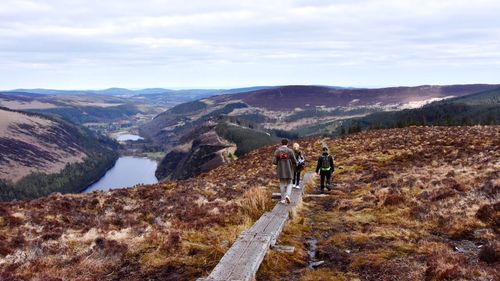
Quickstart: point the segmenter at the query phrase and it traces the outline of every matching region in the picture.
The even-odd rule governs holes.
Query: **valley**
[[[106,138],[77,125],[60,119],[35,113],[12,110],[0,107],[0,200],[29,199],[48,195],[53,192],[80,192],[89,184],[100,178],[113,164],[117,157],[116,148],[116,143]]]
[[[256,148],[278,142],[281,137],[293,139],[321,135],[339,135],[374,128],[402,127],[409,125],[424,125],[429,124],[448,125],[498,124],[499,102],[489,103],[488,99],[483,100],[479,97],[492,95],[499,96],[498,85],[477,85],[468,85],[400,87],[375,89],[347,89],[335,87],[313,86],[284,86],[245,92],[213,96],[181,104],[161,113],[140,127],[138,132],[147,139],[169,152],[159,166],[156,174],[159,178],[182,179],[193,176],[228,162]],[[473,115],[483,111],[486,106],[493,115],[486,118],[464,118],[462,103],[474,95],[479,104],[475,104],[467,115]],[[379,118],[386,115],[385,122],[364,121]],[[423,120],[421,111],[425,111],[429,115],[424,122],[415,122]],[[414,112],[412,118],[406,118],[407,112]],[[448,112],[450,116],[442,117],[443,111]],[[447,104],[453,104],[451,109]],[[456,121],[450,123],[451,118]]]
[[[468,85],[401,87],[374,89],[348,89],[336,87],[312,86],[293,86],[259,87],[225,90],[177,90],[159,89],[131,90],[116,88],[99,91],[20,90],[0,92],[0,105],[64,120],[91,130],[95,134],[117,140],[111,147],[116,155],[123,157],[136,157],[139,162],[148,157],[159,165],[148,165],[158,179],[185,180],[231,162],[260,147],[276,143],[283,137],[294,139],[314,135],[338,135],[370,129],[432,124],[443,125],[486,124],[497,124],[500,120],[498,105],[498,85]],[[34,171],[44,174],[57,174],[68,164],[87,165],[82,162],[86,154],[52,154],[53,159],[42,160],[49,155],[33,146],[29,155],[33,158],[31,170],[22,166],[21,158],[10,162],[17,172],[13,173],[4,168],[5,180],[18,180],[29,175]],[[133,186],[141,180],[131,181],[124,187],[122,182],[111,186],[116,188]],[[105,170],[113,167],[107,157]],[[137,179],[143,178],[141,173],[152,173],[144,171],[137,175]],[[14,135],[23,135],[19,128]],[[60,190],[75,191],[74,187]],[[104,176],[102,166],[98,175]],[[40,147],[53,145],[40,143]],[[38,143],[34,138],[29,143]],[[77,184],[79,190],[86,189]],[[9,150],[12,145],[4,144]],[[124,173],[124,178],[131,178]],[[150,177],[146,182],[152,183]],[[13,194],[8,198],[16,198]]]
[[[0,281],[461,281],[500,281],[500,25],[500,0],[419,0],[289,1],[171,0],[120,1],[4,0],[0,12]]]
[[[494,280],[498,274],[498,208],[500,133],[500,126],[473,126],[469,127],[412,127],[400,129],[378,130],[331,138],[311,138],[298,141],[306,157],[307,171],[311,170],[323,143],[327,143],[335,158],[337,167],[334,176],[335,189],[325,197],[306,199],[297,215],[285,228],[278,244],[295,246],[294,254],[270,251],[257,274],[257,280],[280,280],[284,275],[289,280],[366,280],[394,278],[398,280],[432,280],[463,279]],[[61,195],[57,194],[35,200],[0,203],[0,277],[4,279],[44,278],[118,280],[193,280],[208,274],[240,233],[274,205],[270,195],[279,189],[270,158],[276,146],[268,146],[248,153],[235,161],[190,179],[95,193]],[[325,263],[315,269],[308,268],[307,242],[312,237],[318,241],[317,257]],[[317,185],[307,186],[307,193],[317,193]]]

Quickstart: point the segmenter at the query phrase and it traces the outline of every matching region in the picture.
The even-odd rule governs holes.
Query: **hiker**
[[[326,187],[330,192],[331,190],[330,184],[331,182],[331,177],[334,170],[334,166],[333,157],[329,154],[328,149],[327,147],[323,147],[323,151],[321,156],[318,159],[316,170],[316,172],[321,178],[320,184],[321,192],[322,193],[324,192],[325,184],[325,179],[326,181]]]
[[[287,147],[288,143],[288,139],[282,139],[280,147],[275,150],[274,155],[273,164],[277,166],[277,173],[280,183],[279,183],[281,195],[281,199],[280,203],[290,203],[290,199],[292,184],[293,168],[297,165],[297,161],[293,150]]]
[[[292,185],[293,188],[300,188],[299,183],[300,185],[300,175],[305,166],[305,159],[301,151],[300,150],[300,146],[298,143],[294,143],[293,146],[293,150],[297,160],[297,164],[294,168],[294,172],[293,176]]]

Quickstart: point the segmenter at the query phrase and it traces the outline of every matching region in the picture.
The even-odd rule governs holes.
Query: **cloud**
[[[500,2],[492,0],[407,0],[403,1],[381,0],[329,1],[313,0],[282,1],[244,0],[240,1],[218,0],[192,0],[188,1],[168,0],[121,1],[53,0],[37,1],[21,0],[4,0],[0,9],[0,88],[31,87],[78,87],[91,88],[112,86],[137,87],[165,86],[184,87],[217,86],[242,86],[247,83],[264,84],[293,84],[297,83],[343,85],[349,86],[471,82],[497,82],[491,78],[500,68],[500,20],[496,13],[500,8]],[[61,72],[70,75],[73,79],[61,79]],[[429,73],[435,73],[435,77],[429,78]]]

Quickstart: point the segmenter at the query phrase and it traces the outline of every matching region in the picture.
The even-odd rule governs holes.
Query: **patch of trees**
[[[270,131],[273,135],[279,138],[285,138],[290,140],[297,139],[300,137],[298,132],[293,131],[289,131],[277,129],[274,129]]]
[[[239,119],[244,120],[255,123],[262,123],[272,121],[271,119],[266,116],[262,114],[256,113],[250,113],[246,114],[238,115],[238,117]]]
[[[131,104],[123,104],[118,106],[106,107],[62,107],[46,109],[35,109],[30,111],[45,114],[56,115],[61,117],[71,122],[79,124],[90,122],[99,122],[113,120],[134,115],[138,113],[139,111],[135,105]]]
[[[175,114],[186,114],[201,110],[207,108],[207,104],[203,102],[199,101],[191,101],[193,102],[188,102],[177,105],[170,109],[168,112]]]
[[[141,127],[140,132],[146,135],[156,135],[158,138],[161,134],[161,130],[164,126],[177,124],[181,123],[182,124],[175,127],[172,131],[173,134],[178,135],[184,135],[190,131],[197,128],[200,125],[208,121],[213,121],[217,122],[225,117],[235,109],[248,107],[249,106],[242,102],[228,104],[221,108],[213,111],[193,121],[189,118],[179,113],[181,115],[172,114],[173,113],[172,109],[182,106],[181,109],[176,109],[175,112],[179,112],[190,107],[190,103],[193,109],[203,104],[206,108],[206,103],[195,101],[179,105],[155,117],[155,122],[145,126]],[[173,140],[165,138],[162,142],[166,143]]]
[[[242,108],[246,108],[249,106],[248,105],[244,103],[239,102],[237,103],[232,103],[228,104],[222,108],[220,109],[215,110],[206,115],[201,118],[199,118],[203,121],[207,121],[214,118],[217,118],[223,115],[226,115],[232,112],[233,110]]]
[[[500,124],[500,104],[483,104],[477,105],[450,103],[436,103],[417,109],[412,109],[395,112],[387,112],[375,113],[362,118],[358,118],[345,121],[342,127],[337,130],[337,133],[345,132],[350,133],[368,129],[400,128],[414,125],[421,126],[431,125],[438,126],[454,126],[477,125],[493,125]]]
[[[92,183],[96,181],[103,176],[106,171],[113,166],[118,156],[116,152],[110,150],[99,153],[92,153],[86,158],[84,162],[79,163],[67,164],[65,168],[59,173],[51,174],[46,174],[38,172],[29,175],[14,183],[0,181],[0,201],[8,201],[16,199],[31,199],[46,196],[54,192],[69,193],[81,192]]]
[[[2,108],[2,109],[20,113],[30,116],[34,116],[54,121],[58,124],[57,128],[52,130],[50,136],[37,136],[46,141],[57,144],[60,148],[74,148],[82,151],[88,156],[83,162],[79,163],[68,164],[61,172],[53,174],[38,173],[33,173],[21,179],[15,183],[0,181],[0,201],[4,201],[18,199],[30,199],[48,195],[53,192],[59,192],[63,193],[74,192],[80,192],[90,184],[102,177],[107,170],[112,167],[119,155],[115,152],[119,145],[117,142],[102,135],[97,134],[84,127],[68,122],[56,116],[47,116],[37,113],[13,110]],[[44,155],[39,155],[39,157],[44,157]],[[36,151],[31,151],[36,154]]]
[[[221,123],[216,126],[216,130],[217,134],[230,141],[237,145],[237,149],[235,153],[238,157],[239,156],[243,155],[257,148],[272,144],[278,143],[279,139],[264,132],[254,130],[225,123]]]
[[[378,110],[374,108],[360,107],[350,109],[344,108],[338,108],[329,111],[316,109],[304,110],[293,114],[285,118],[285,122],[292,122],[300,120],[306,118],[314,118],[327,117],[356,115],[372,113]]]

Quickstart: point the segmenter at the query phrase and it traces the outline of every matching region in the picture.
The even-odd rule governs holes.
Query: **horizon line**
[[[407,87],[442,86],[478,85],[500,85],[500,82],[496,83],[468,83],[446,84],[424,84],[404,85],[400,84],[388,85],[354,86],[327,85],[321,84],[291,84],[269,85],[238,86],[234,87],[164,87],[160,86],[156,87],[129,87],[131,88],[115,86],[100,88],[63,88],[42,88],[44,87],[5,89],[0,89],[0,92],[40,90],[65,91],[101,91],[113,89],[120,89],[134,91],[138,91],[152,89],[159,89],[179,91],[184,90],[227,90],[248,88],[261,87],[275,87],[298,86],[311,86],[339,88],[366,89],[377,89],[386,88]]]

